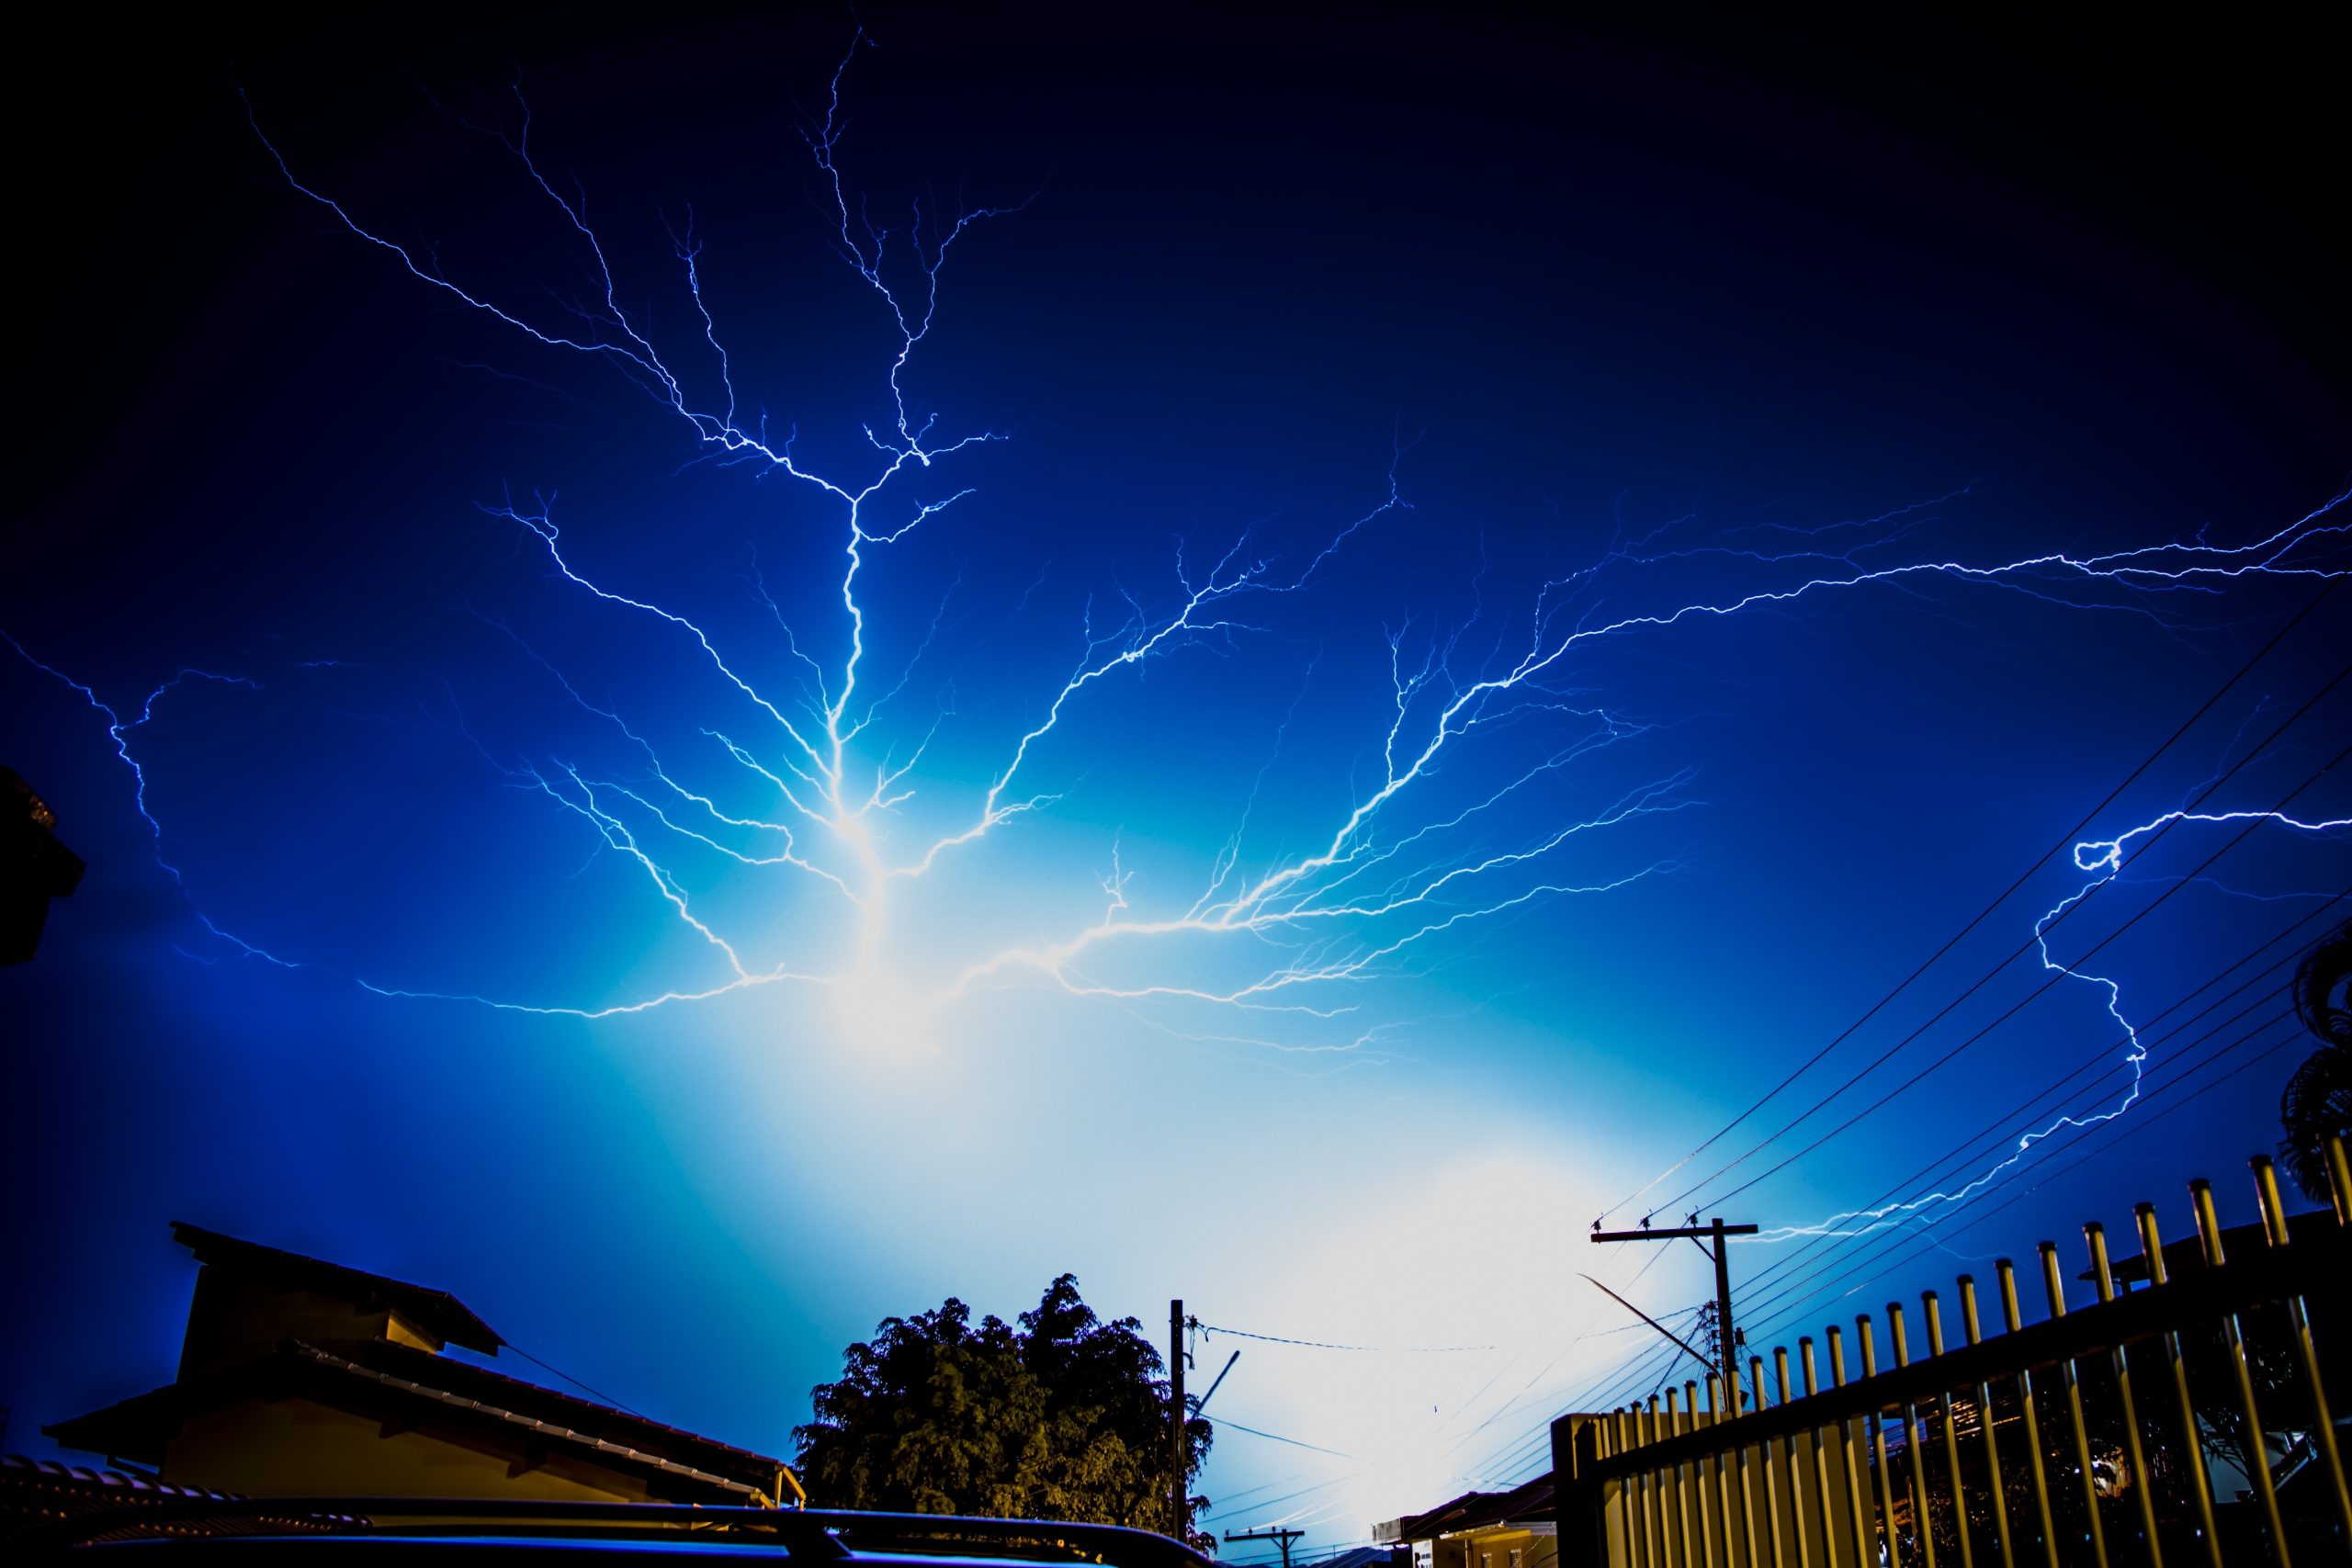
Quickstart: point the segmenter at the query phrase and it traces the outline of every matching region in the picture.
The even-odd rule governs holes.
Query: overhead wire
[[[2343,581],[2334,577],[2171,733],[2056,842],[2031,862],[2015,880],[1934,952],[1851,1023],[1728,1122],[1632,1193],[1602,1212],[1601,1220],[1620,1211],[1683,1168],[1765,1107],[1907,989],[2019,890],[2053,855],[2071,848],[2078,835],[2214,708],[2247,675],[2286,639]],[[1679,1198],[1652,1208],[1668,1207]]]
[[[2075,977],[2070,968],[2056,969],[2020,1001],[1848,1120],[1773,1166],[1710,1201],[1718,1204],[1747,1191],[1831,1141],[1989,1035],[1992,1031],[2053,987],[2063,978]],[[2207,869],[2352,753],[2348,746],[2279,799],[2267,815],[2255,818],[2183,878],[2158,894],[2143,908],[2075,958],[2077,964],[2096,955],[2155,910]],[[2325,689],[2330,690],[2346,675],[2352,675],[2350,664]],[[1850,1088],[1874,1066],[1839,1089]],[[1924,1027],[1900,1043],[1906,1044],[1924,1032]]]
[[[2006,1130],[2053,1094],[2061,1093],[2083,1076],[2119,1066],[2110,1052],[2134,1043],[2129,1035],[2087,1056],[2083,1065],[2004,1112],[1974,1133],[1863,1204],[1854,1213],[1868,1213],[1933,1176],[1936,1180],[1906,1201],[1927,1197],[1935,1184],[1950,1179],[1951,1162],[1992,1136],[1999,1146],[2014,1135]],[[2297,917],[2244,956],[2155,1014],[2137,1032],[2142,1042],[2152,1045],[2169,1043],[2192,1025],[2295,959],[2301,948],[2299,942],[2231,988],[2169,1028],[2158,1030],[2154,1025],[2267,951],[2284,942],[2299,930],[2352,896],[2349,889],[2328,897],[2313,909]],[[1812,1249],[1845,1239],[1826,1233],[1808,1239],[1777,1258],[1747,1285],[1750,1292],[1790,1271]],[[2223,1021],[2199,1039],[2208,1039],[2261,1005],[2257,1000]]]

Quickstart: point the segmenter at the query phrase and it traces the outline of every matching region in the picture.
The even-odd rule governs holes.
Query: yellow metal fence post
[[[2053,1518],[2048,1491],[2046,1470],[2046,1453],[2034,1401],[2030,1371],[2020,1366],[2016,1377],[2028,1452],[2028,1472],[2040,1529],[2040,1536],[2047,1568],[2060,1568]],[[2012,1260],[2003,1258],[1996,1260],[1996,1278],[2002,1301],[2006,1333],[2016,1333],[2021,1325]]]
[[[1825,1428],[1815,1424],[1811,1429],[1811,1443],[1815,1463],[1817,1515],[1822,1531],[1826,1568],[1837,1568],[1838,1562],[1828,1459]],[[1809,1398],[1817,1392],[1816,1372],[1812,1338],[1800,1337],[1799,1348],[1805,1395]]]
[[[2222,1316],[2222,1325],[2246,1424],[2247,1459],[2255,1491],[2261,1504],[2274,1551],[2281,1568],[2292,1568],[2269,1461],[2267,1438],[2252,1382],[2240,1325],[2235,1312]],[[2200,1177],[2189,1184],[2207,1267],[2219,1270],[2224,1263],[2222,1234],[2209,1183]]]
[[[2161,1337],[2181,1425],[2183,1462],[2209,1568],[2223,1568],[2214,1514],[2211,1486],[2203,1452],[2203,1435],[2188,1386],[2178,1334],[2169,1329]],[[2144,1202],[2135,1205],[2135,1218],[2141,1240],[2143,1268],[2152,1287],[2167,1282],[2154,1205]]]
[[[2126,1346],[2119,1342],[2110,1353],[2124,1425],[2127,1461],[2130,1468],[2127,1487],[2133,1498],[2150,1568],[2162,1568],[2163,1561],[2153,1503],[2153,1478],[2144,1455],[2133,1393]],[[2085,1224],[2084,1231],[2091,1259],[2095,1284],[2100,1303],[2111,1302],[2115,1296],[2110,1264],[2102,1225],[2097,1221]]]
[[[2346,1483],[2303,1300],[2295,1294],[2285,1303],[2312,1412],[2312,1438],[2323,1460],[2340,1529],[2347,1544],[2352,1542],[2352,1497],[2347,1497]],[[2266,1232],[2272,1247],[2283,1247],[2289,1244],[2286,1218],[2274,1168],[2267,1156],[2256,1156],[2252,1162]]]
[[[1894,1522],[1894,1488],[1882,1409],[1872,1413],[1868,1423],[1877,1477],[1878,1520],[1883,1552],[1889,1568],[1901,1568],[1901,1554]],[[1866,1314],[1856,1317],[1858,1337],[1863,1377],[1876,1376],[1875,1348],[1870,1320]]]
[[[1951,1506],[1962,1568],[1973,1568],[1973,1558],[1952,1401],[1948,1389],[1939,1389],[1938,1408],[1951,1494]],[[1922,1303],[1931,1359],[1942,1358],[1945,1348],[1937,1292],[1924,1292]]]
[[[2075,1461],[2086,1515],[2087,1535],[2098,1568],[2108,1568],[2109,1562],[2096,1483],[2091,1465],[2086,1420],[2076,1366],[2072,1358],[2062,1358],[2057,1363],[2061,1384],[2066,1400]],[[2064,1317],[2065,1311],[2063,1277],[2054,1243],[2046,1241],[2037,1244],[2051,1318]]]
[[[1915,1401],[1905,1400],[1903,1408],[1907,1460],[1907,1471],[1914,1529],[1926,1568],[1935,1568],[1937,1558],[1932,1536],[1928,1479],[1925,1470],[1925,1444]],[[1907,1334],[1900,1303],[1889,1303],[1888,1311],[1892,1345],[1897,1368],[1909,1366]]]
[[[1996,1429],[1996,1420],[1989,1381],[1980,1380],[1975,1388],[1978,1416],[1987,1468],[1987,1484],[1997,1547],[2003,1568],[2016,1568]],[[1981,1326],[1973,1279],[1962,1274],[1957,1281],[1962,1300],[1965,1342],[1972,1347],[1981,1343]]]

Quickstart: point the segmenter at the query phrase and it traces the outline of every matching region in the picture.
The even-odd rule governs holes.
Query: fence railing
[[[2041,1243],[2038,1266],[2049,1316],[2022,1325],[2016,1270],[2006,1258],[1995,1266],[2002,1333],[1984,1335],[1974,1280],[1958,1280],[1961,1343],[1949,1345],[1937,1295],[1919,1304],[1926,1354],[1917,1359],[1903,1303],[1885,1308],[1886,1365],[1871,1316],[1855,1319],[1853,1359],[1840,1325],[1826,1328],[1826,1384],[1812,1337],[1798,1340],[1796,1390],[1786,1348],[1750,1359],[1741,1409],[1726,1411],[1719,1376],[1607,1412],[1562,1416],[1552,1427],[1562,1568],[2069,1568],[2079,1563],[2214,1568],[2352,1562],[2352,1507],[2324,1373],[2341,1371],[2352,1328],[2352,1186],[2341,1138],[2328,1144],[2335,1213],[2288,1220],[2269,1160],[2252,1161],[2261,1223],[2224,1238],[2207,1184],[2190,1184],[2196,1243],[2164,1247],[2153,1204],[2136,1208],[2139,1256],[2117,1267],[2099,1224],[2084,1226],[2095,1304],[2069,1311],[2057,1247]]]

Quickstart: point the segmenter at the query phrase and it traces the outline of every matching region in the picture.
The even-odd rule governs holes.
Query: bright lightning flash
[[[821,472],[744,409],[719,324],[705,302],[703,250],[690,231],[673,238],[690,332],[666,347],[619,278],[581,197],[543,173],[518,92],[516,130],[484,129],[596,280],[588,298],[564,305],[492,298],[303,179],[254,115],[254,132],[288,187],[417,283],[514,334],[523,352],[602,360],[685,427],[706,457],[797,485],[837,520],[827,582],[841,654],[820,659],[783,626],[780,645],[747,651],[676,609],[616,584],[567,543],[549,500],[506,497],[486,507],[617,632],[632,624],[691,659],[748,728],[706,729],[687,745],[593,702],[518,636],[514,641],[642,766],[624,772],[548,756],[484,758],[629,867],[707,962],[701,977],[622,1004],[450,993],[375,976],[357,981],[377,993],[600,1020],[782,983],[830,990],[842,1035],[877,1050],[933,1040],[945,1012],[988,991],[1018,987],[1114,1003],[1174,1035],[1298,1053],[1358,1053],[1397,1025],[1370,1014],[1369,987],[1415,969],[1442,937],[1551,899],[1606,893],[1675,868],[1670,857],[1613,863],[1592,852],[1637,822],[1692,807],[1692,773],[1676,768],[1577,802],[1578,766],[1657,728],[1595,694],[1586,656],[1611,644],[1833,595],[1944,585],[2020,593],[2071,609],[2156,615],[2170,596],[2216,596],[2244,580],[2338,576],[2345,497],[2247,544],[2165,543],[2102,555],[2041,554],[1999,562],[1898,558],[1910,511],[1810,529],[1775,526],[1692,544],[1671,524],[1540,587],[1515,615],[1387,632],[1388,699],[1364,767],[1304,843],[1262,847],[1245,809],[1196,882],[1167,894],[1106,847],[1099,919],[1024,931],[992,921],[947,961],[902,934],[934,879],[979,843],[1020,831],[1062,799],[1041,759],[1157,665],[1194,650],[1245,650],[1278,602],[1315,592],[1358,540],[1409,513],[1392,463],[1385,496],[1287,560],[1243,533],[1207,553],[1177,552],[1171,586],[1080,627],[1069,670],[944,818],[912,811],[933,743],[956,716],[947,694],[911,727],[898,715],[930,636],[903,667],[876,673],[875,577],[972,490],[934,488],[939,468],[1001,438],[988,429],[944,434],[910,405],[905,380],[933,329],[948,257],[974,229],[1012,209],[911,208],[900,222],[877,223],[842,174],[842,92],[854,45],[805,132],[836,244],[887,324],[883,417],[862,426],[864,468]],[[727,879],[775,878],[780,897],[818,900],[837,940],[831,954],[766,957],[684,863],[718,857]],[[1666,567],[1702,556],[1753,574],[1743,591],[1679,603],[1647,588]],[[128,767],[136,729],[181,682],[237,680],[190,670],[162,684],[127,724],[88,690]],[[782,691],[757,671],[780,660],[793,679]]]

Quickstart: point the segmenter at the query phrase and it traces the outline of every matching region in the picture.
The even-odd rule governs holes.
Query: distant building
[[[56,817],[25,780],[12,769],[0,766],[0,964],[29,961],[39,946],[51,898],[72,895],[85,873],[84,863],[55,838]]]
[[[175,1223],[175,1235],[202,1262],[175,1382],[43,1429],[62,1446],[151,1468],[164,1483],[265,1497],[326,1495],[666,1502],[770,1506],[801,1498],[799,1483],[783,1461],[485,1369],[442,1353],[449,1345],[493,1356],[505,1341],[449,1293]]]
[[[1547,1472],[1506,1492],[1468,1492],[1424,1512],[1374,1525],[1374,1541],[1412,1550],[1414,1568],[1555,1568],[1558,1554],[1553,1473]]]

